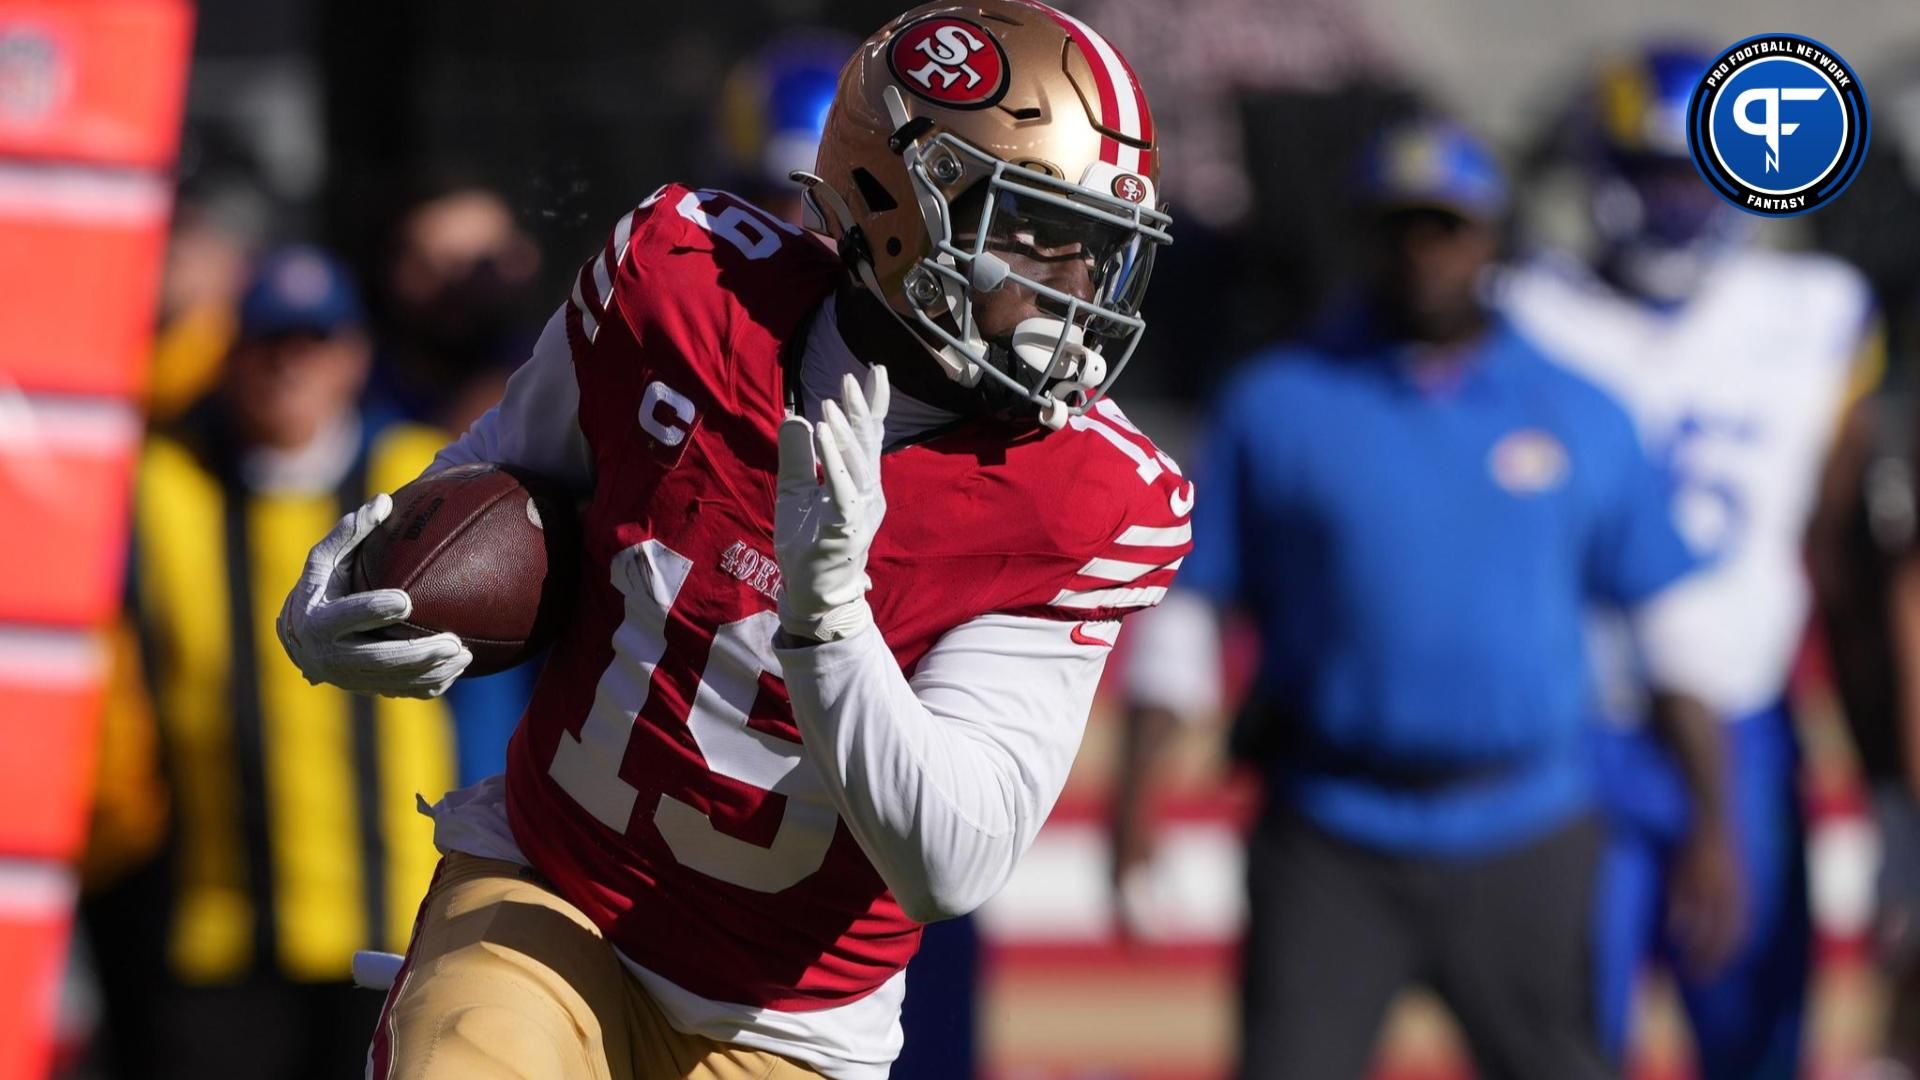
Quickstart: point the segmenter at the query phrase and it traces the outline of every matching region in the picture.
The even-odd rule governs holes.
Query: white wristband
[[[820,642],[841,640],[857,634],[873,623],[871,609],[863,597],[834,607],[811,618],[794,615],[782,609],[781,616],[782,629],[791,637]]]

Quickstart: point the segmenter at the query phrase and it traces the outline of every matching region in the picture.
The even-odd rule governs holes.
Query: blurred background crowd
[[[1175,230],[1145,305],[1150,331],[1118,391],[1132,418],[1202,478],[1190,583],[1123,641],[1069,790],[1012,887],[974,918],[940,927],[911,971],[903,1077],[1186,1079],[1227,1075],[1452,1078],[1486,1065],[1568,998],[1629,1077],[1913,1076],[1920,1053],[1920,570],[1911,461],[1920,347],[1920,11],[1908,0],[1574,4],[1463,0],[1072,0],[1134,64],[1158,119]],[[444,702],[374,702],[303,683],[273,639],[273,614],[314,538],[371,492],[395,489],[492,402],[612,220],[669,179],[734,190],[788,216],[837,72],[857,40],[899,12],[897,0],[730,0],[688,5],[422,0],[199,0],[156,322],[127,574],[60,1033],[59,1076],[355,1077],[380,995],[351,986],[354,949],[401,949],[434,853],[412,800],[494,772],[532,682],[529,670],[462,682]],[[1814,35],[1855,64],[1874,110],[1873,146],[1857,183],[1829,208],[1795,221],[1750,220],[1719,205],[1668,137],[1703,56],[1739,38],[1774,29]],[[1721,588],[1753,623],[1639,617],[1746,543],[1767,565]],[[1485,746],[1458,732],[1506,724],[1574,710],[1581,730],[1498,735],[1550,758],[1528,791],[1501,802]],[[1560,485],[1569,462],[1619,478],[1561,520],[1489,511],[1475,483],[1523,493]],[[1461,425],[1554,423],[1571,410],[1592,442],[1502,441],[1499,460],[1448,456]],[[1461,645],[1437,673],[1392,651],[1439,626]],[[1388,356],[1394,384],[1349,384],[1342,357]],[[1522,350],[1580,373],[1580,389],[1519,374]],[[1324,1055],[1278,1058],[1243,1026]],[[1388,733],[1344,723],[1342,709],[1390,717]],[[1784,428],[1789,449],[1753,449]]]

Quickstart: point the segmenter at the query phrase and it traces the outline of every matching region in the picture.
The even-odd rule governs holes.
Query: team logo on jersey
[[[1110,187],[1113,194],[1126,202],[1138,204],[1144,202],[1147,197],[1147,186],[1139,176],[1123,172],[1113,178]]]
[[[1520,429],[1502,437],[1490,451],[1488,462],[1491,475],[1500,487],[1512,494],[1522,496],[1539,494],[1558,488],[1568,473],[1569,459],[1563,444],[1550,433],[1539,429]]]
[[[937,15],[920,19],[899,32],[888,47],[888,61],[893,74],[910,92],[936,104],[952,108],[973,109],[991,106],[999,101],[1008,88],[1009,64],[1005,49],[987,29],[971,21],[953,16]]]
[[[1870,120],[1864,91],[1852,68],[1823,44],[1799,34],[1770,34],[1744,39],[1717,56],[1688,101],[1687,137],[1694,162],[1704,178],[1728,203],[1760,216],[1792,216],[1818,208],[1843,192],[1860,169],[1869,142]]]
[[[763,553],[741,540],[737,540],[721,553],[720,569],[771,600],[778,602],[783,591],[783,577],[774,557]]]
[[[1112,648],[1116,642],[1120,624],[1117,620],[1083,622],[1073,625],[1070,631],[1070,638],[1074,643],[1093,647]]]

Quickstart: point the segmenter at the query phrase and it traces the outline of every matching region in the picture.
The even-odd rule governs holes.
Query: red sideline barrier
[[[93,745],[102,706],[106,666],[105,647],[93,633],[0,629],[0,748],[0,823],[5,823],[8,858],[32,858],[65,865],[82,847],[93,764]],[[4,897],[0,897],[0,921],[8,910]]]
[[[6,75],[0,99],[0,158],[135,168],[163,172],[171,168],[176,151],[191,37],[191,7],[180,0],[6,0],[0,4],[0,42],[4,42]]]
[[[135,399],[143,388],[152,327],[152,298],[157,295],[169,206],[169,190],[158,176],[10,165],[0,156],[0,253],[0,296],[5,298],[6,321],[0,332],[0,387],[31,393],[78,394]]]
[[[15,438],[0,434],[0,519],[32,526],[0,530],[0,628],[9,623],[82,629],[100,626],[116,613],[122,590],[132,471],[140,434],[140,421],[130,401],[107,398],[64,399],[14,394],[10,399],[0,387],[0,427],[12,426]]]
[[[0,863],[0,971],[7,974],[0,982],[0,1078],[44,1078],[50,1065],[51,1049],[47,1035],[52,1026],[69,930],[72,895],[71,878],[62,867],[43,863]]]
[[[140,432],[135,403],[145,378],[191,38],[192,10],[187,0],[0,0],[0,344],[0,519],[12,527],[0,531],[0,973],[0,1080],[37,1080],[47,1074],[51,1023],[69,926],[72,895],[70,863],[80,852],[105,673],[96,634],[115,617],[126,541],[129,483]]]

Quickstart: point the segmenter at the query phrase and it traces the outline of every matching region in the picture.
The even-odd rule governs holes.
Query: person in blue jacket
[[[1249,848],[1240,1076],[1348,1080],[1364,1074],[1387,1005],[1410,982],[1430,985],[1457,1015],[1483,1077],[1570,1080],[1611,1074],[1593,1022],[1587,934],[1599,840],[1584,752],[1591,707],[1582,615],[1597,600],[1633,610],[1694,567],[1670,516],[1667,481],[1643,451],[1628,415],[1601,391],[1545,358],[1485,303],[1481,289],[1497,252],[1507,193],[1499,167],[1480,142],[1452,123],[1424,118],[1387,130],[1370,146],[1361,173],[1374,266],[1364,298],[1329,319],[1313,340],[1253,358],[1232,379],[1204,424],[1192,552],[1157,617],[1141,620],[1132,643],[1129,792],[1135,791],[1154,735],[1170,719],[1219,707],[1216,615],[1229,608],[1249,614],[1260,641],[1257,685],[1235,725],[1234,750],[1261,768],[1267,799]],[[1143,851],[1141,814],[1129,804],[1116,815],[1122,885]],[[1666,694],[1662,715],[1673,725],[1712,724],[1685,694]],[[1705,886],[1702,911],[1713,912],[1719,885]]]

